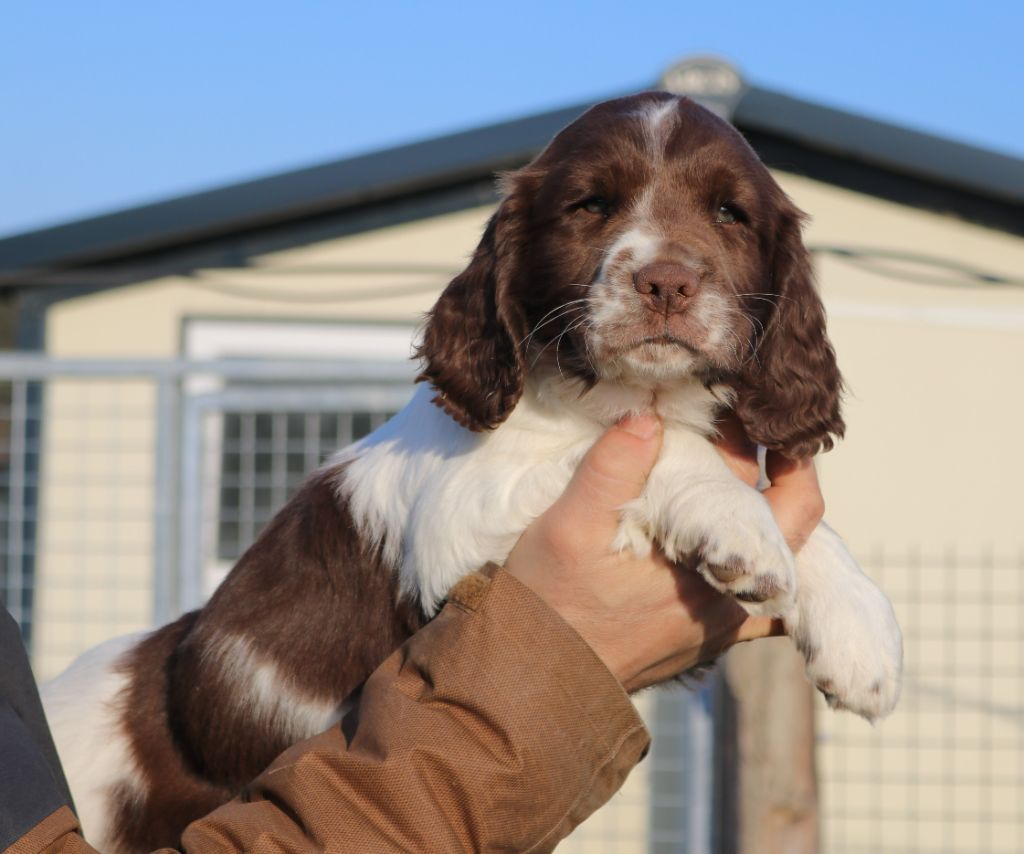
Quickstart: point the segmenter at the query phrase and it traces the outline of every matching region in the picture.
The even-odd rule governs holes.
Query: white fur
[[[605,254],[605,262],[597,278],[601,280],[605,280],[609,262],[616,260],[627,252],[632,253],[634,269],[657,260],[662,243],[662,237],[654,231],[654,223],[649,215],[645,215],[645,211],[649,206],[652,198],[649,191],[644,191],[629,214],[631,217],[645,222],[646,228],[631,228],[619,236]]]
[[[141,790],[141,777],[135,766],[128,739],[121,718],[119,696],[128,683],[125,674],[116,671],[116,666],[125,653],[137,644],[144,635],[140,633],[113,639],[83,654],[63,673],[42,686],[41,693],[47,716],[75,804],[84,834],[92,845],[102,851],[113,849],[110,797],[114,787]]]
[[[583,455],[605,427],[632,411],[657,411],[665,425],[664,448],[641,497],[626,507],[617,546],[645,551],[656,541],[673,557],[700,548],[708,563],[743,565],[748,571],[723,584],[704,564],[700,571],[717,588],[737,595],[755,590],[769,580],[778,593],[763,602],[741,602],[750,612],[782,616],[800,645],[818,652],[809,665],[810,678],[834,695],[834,703],[873,719],[890,711],[897,698],[902,651],[899,630],[886,599],[860,571],[840,540],[822,525],[797,567],[762,495],[734,478],[711,444],[716,407],[728,398],[722,389],[706,389],[697,379],[675,379],[663,386],[602,381],[585,394],[579,382],[553,375],[530,378],[520,403],[506,422],[491,433],[473,433],[461,427],[430,402],[434,390],[422,385],[406,409],[387,425],[332,460],[348,462],[337,488],[350,499],[353,516],[364,535],[383,544],[385,557],[398,571],[403,593],[415,597],[428,612],[434,613],[457,580],[489,562],[503,563],[522,531],[561,494]]]
[[[675,99],[670,99],[658,104],[653,104],[649,110],[648,117],[649,127],[656,131],[663,132],[667,129],[671,129],[678,109],[678,101]]]
[[[678,100],[674,98],[659,103],[655,102],[649,105],[642,111],[641,118],[647,140],[648,155],[652,164],[660,165],[664,159],[665,144],[675,126],[678,107]]]
[[[204,656],[215,659],[226,685],[235,685],[233,699],[248,717],[260,722],[269,729],[294,743],[321,732],[341,719],[350,704],[326,701],[307,695],[296,687],[291,679],[273,662],[261,657],[253,648],[251,639],[242,636],[225,634],[213,641],[204,652]]]
[[[598,425],[577,417],[570,426],[563,409],[545,405],[536,394],[520,403],[502,428],[490,433],[473,433],[460,427],[430,401],[435,391],[422,385],[406,408],[385,425],[352,448],[341,452],[331,463],[350,460],[339,488],[350,497],[352,513],[364,534],[384,546],[384,558],[398,569],[402,593],[416,597],[430,613],[435,611],[456,581],[490,561],[503,562],[523,529],[550,504],[564,488],[583,453],[601,431]]]
[[[694,303],[691,310],[695,319],[707,330],[708,336],[706,344],[709,348],[715,348],[720,345],[729,333],[729,321],[734,309],[726,298],[718,291],[711,289],[702,289]],[[730,343],[734,350],[740,345],[733,334],[733,339]]]

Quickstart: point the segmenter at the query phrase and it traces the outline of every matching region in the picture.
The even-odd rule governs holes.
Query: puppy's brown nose
[[[645,265],[633,275],[634,288],[652,310],[666,316],[685,311],[697,292],[700,282],[698,274],[679,264],[661,262]]]

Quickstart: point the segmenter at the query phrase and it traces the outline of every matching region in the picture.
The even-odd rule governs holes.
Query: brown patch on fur
[[[226,636],[244,638],[258,660],[274,663],[290,690],[305,698],[340,705],[386,657],[426,621],[419,609],[399,599],[395,574],[382,560],[379,548],[367,548],[357,532],[346,503],[335,494],[339,467],[315,473],[271,522],[203,608],[154,633],[134,649],[125,667],[132,681],[124,697],[125,723],[148,793],[124,792],[117,820],[124,849],[146,851],[161,847],[178,847],[184,826],[232,797],[294,741],[292,722],[255,717],[244,686],[223,673],[217,653],[217,642]]]

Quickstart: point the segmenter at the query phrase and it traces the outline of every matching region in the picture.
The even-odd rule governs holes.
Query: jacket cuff
[[[64,805],[40,820],[34,827],[26,828],[24,835],[3,849],[3,854],[41,854],[41,852],[58,852],[62,854],[75,854],[89,852],[94,852],[77,833],[79,826],[76,816],[68,806]]]
[[[502,646],[501,684],[490,685],[488,672],[468,672],[466,684],[484,684],[508,705],[507,731],[530,733],[514,740],[531,753],[525,759],[545,785],[536,787],[531,807],[547,815],[535,825],[548,827],[525,851],[548,850],[612,796],[621,786],[631,769],[646,755],[651,738],[624,688],[579,634],[528,587],[503,570],[491,566],[462,580],[450,593],[448,607],[475,616],[461,627],[453,620],[452,631],[480,631],[480,642]],[[469,671],[488,668],[489,654],[460,663]]]

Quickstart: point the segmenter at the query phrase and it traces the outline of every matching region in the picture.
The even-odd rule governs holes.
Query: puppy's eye
[[[734,224],[742,221],[743,214],[738,207],[731,203],[723,203],[717,210],[715,220],[716,224]]]
[[[611,205],[609,201],[601,196],[594,196],[586,199],[579,203],[578,208],[583,210],[590,214],[599,215],[606,218],[610,216],[611,212]]]

